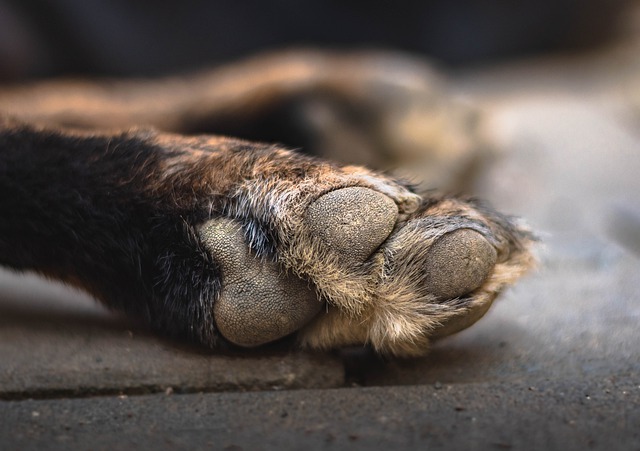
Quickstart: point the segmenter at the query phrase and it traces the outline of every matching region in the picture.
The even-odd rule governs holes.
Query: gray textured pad
[[[332,191],[322,196],[308,207],[304,217],[305,223],[312,233],[319,237],[334,253],[342,255],[343,261],[358,263],[364,262],[387,238],[392,231],[396,222],[398,214],[398,208],[392,199],[371,189],[358,187],[351,187]]]
[[[440,299],[451,299],[471,292],[482,285],[496,264],[497,254],[495,248],[479,233],[470,229],[458,229],[439,238],[431,247],[427,258],[424,264],[425,280],[430,292]]]
[[[317,298],[314,291],[305,281],[287,274],[274,262],[261,260],[252,255],[245,241],[240,225],[234,220],[219,218],[207,222],[199,227],[199,234],[205,246],[212,254],[222,269],[222,292],[214,307],[215,320],[221,334],[227,339],[235,344],[248,347],[261,345],[281,338],[301,328],[322,309],[322,304]]]

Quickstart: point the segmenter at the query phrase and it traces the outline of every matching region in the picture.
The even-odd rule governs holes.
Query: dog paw
[[[297,332],[299,343],[314,348],[325,349],[343,346],[369,344],[379,351],[399,355],[419,355],[427,351],[429,338],[448,335],[471,325],[485,313],[498,293],[528,269],[532,260],[528,250],[531,236],[508,219],[476,201],[436,196],[421,198],[393,181],[357,168],[307,168],[304,177],[295,179],[280,174],[248,179],[234,193],[234,203],[225,207],[226,216],[209,219],[198,226],[198,234],[204,246],[218,264],[221,275],[221,290],[214,302],[213,313],[218,330],[228,341],[241,346],[258,346]]]
[[[354,166],[340,166],[272,146],[213,136],[186,137],[139,130],[114,135],[74,131],[53,131],[29,126],[11,126],[3,132],[6,160],[15,165],[3,209],[26,215],[8,223],[3,263],[20,270],[32,269],[85,289],[110,307],[140,319],[164,334],[186,337],[215,348],[221,341],[251,348],[295,333],[300,344],[318,349],[369,344],[378,351],[400,355],[420,355],[427,350],[429,339],[455,333],[481,318],[501,289],[515,281],[532,263],[529,232],[477,200],[431,195],[419,196],[395,179]],[[28,176],[39,172],[45,179]]]

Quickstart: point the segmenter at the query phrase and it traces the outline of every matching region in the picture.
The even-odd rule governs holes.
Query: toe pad
[[[320,197],[308,207],[305,216],[305,222],[311,233],[319,237],[323,243],[347,262],[362,263],[384,242],[392,231],[396,222],[398,214],[398,209],[394,201],[385,195],[371,189],[359,187],[350,187],[332,191]]]
[[[495,248],[479,233],[470,229],[459,229],[441,236],[431,247],[427,259],[424,264],[426,283],[430,292],[439,299],[449,299],[464,295],[476,289],[482,285],[496,264],[497,256]]]

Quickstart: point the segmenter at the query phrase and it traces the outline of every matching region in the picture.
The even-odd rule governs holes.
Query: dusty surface
[[[576,384],[566,380],[550,381],[532,386],[522,383],[502,382],[384,388],[360,388],[274,392],[171,395],[30,401],[15,403],[0,402],[0,431],[7,449],[35,450],[46,449],[219,449],[230,450],[253,449],[347,449],[351,450],[426,449],[531,450],[638,449],[640,445],[638,398],[638,387],[628,378],[614,380],[590,380],[583,384]]]
[[[345,353],[343,363],[334,355],[279,354],[265,357],[214,356],[160,340],[99,309],[82,296],[42,282],[2,273],[0,288],[0,397],[60,396],[66,394],[68,399],[0,401],[0,447],[8,449],[145,447],[167,448],[216,446],[223,449],[299,447],[373,449],[432,447],[460,449],[583,449],[640,448],[640,113],[640,46],[579,58],[525,62],[457,76],[455,83],[486,111],[505,151],[479,187],[482,193],[501,209],[526,217],[543,239],[539,270],[506,294],[475,327],[437,344],[425,359],[384,361],[354,352]],[[92,391],[113,393],[160,392],[149,396],[72,398]],[[163,391],[170,387],[178,391],[227,391],[216,393],[166,396]],[[328,389],[353,383],[379,387]],[[270,391],[290,387],[324,388],[320,390]],[[248,388],[266,391],[241,393]]]

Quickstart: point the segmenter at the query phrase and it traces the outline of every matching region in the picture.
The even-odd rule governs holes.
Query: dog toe
[[[367,188],[351,187],[332,191],[320,197],[307,208],[304,220],[310,232],[316,236],[346,263],[362,263],[385,241],[394,228],[398,215],[398,208],[392,199],[385,195]]]
[[[423,266],[426,284],[430,292],[439,299],[449,299],[459,297],[471,292],[482,285],[495,265],[497,258],[497,253],[495,249],[480,233],[470,229],[459,229],[444,235],[435,241],[430,248]]]

